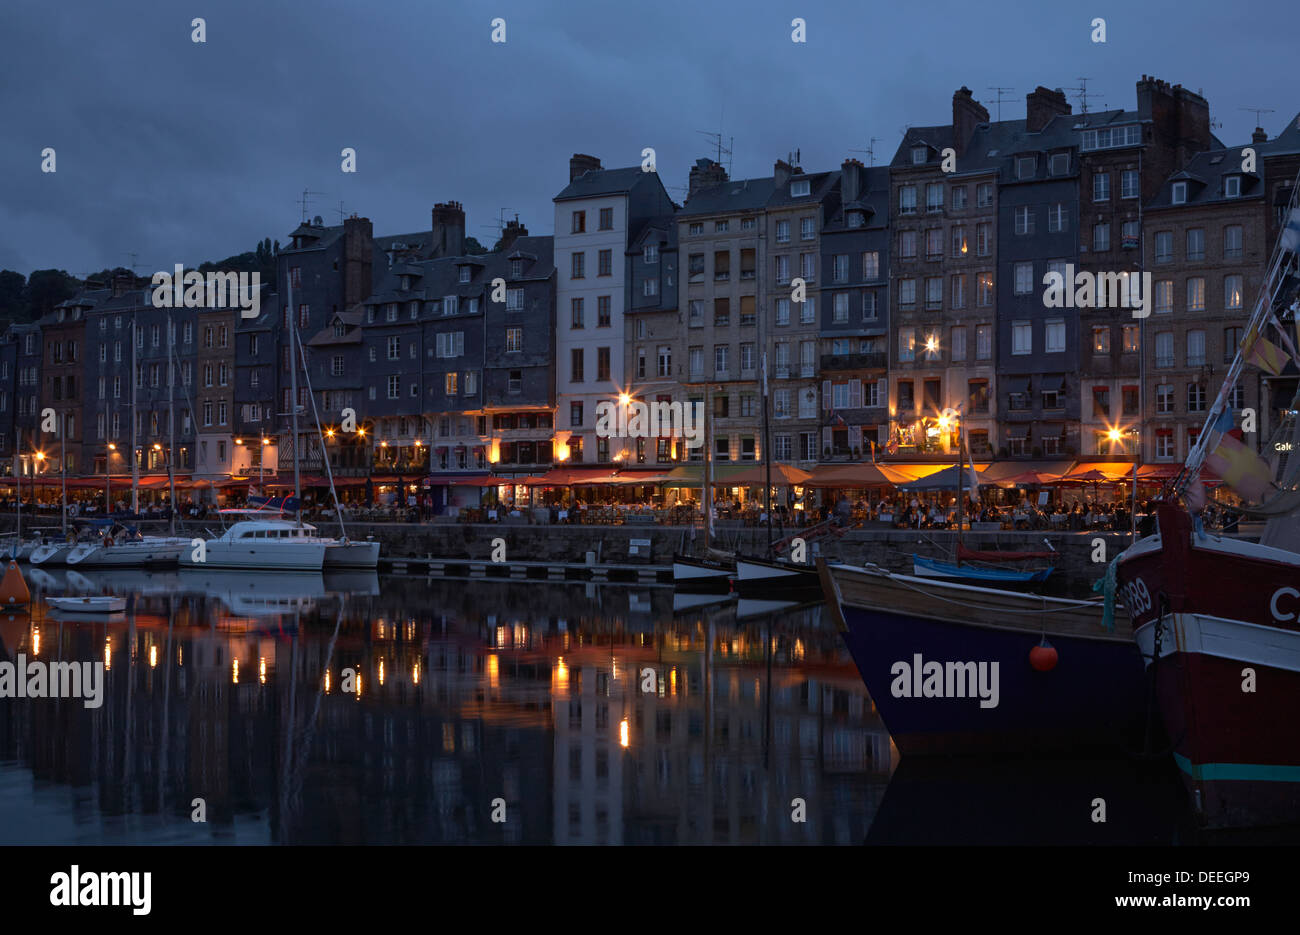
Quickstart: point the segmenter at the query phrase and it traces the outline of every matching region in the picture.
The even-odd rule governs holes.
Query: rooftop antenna
[[[867,154],[869,157],[869,165],[874,166],[874,144],[882,139],[873,136],[870,138],[868,147],[865,149],[851,149],[850,152]]]
[[[1083,115],[1088,114],[1088,101],[1087,82],[1089,78],[1085,76],[1076,77],[1082,84],[1078,87],[1065,88],[1064,90],[1076,92],[1080,103],[1080,110]]]
[[[1262,128],[1262,115],[1265,113],[1273,113],[1276,109],[1264,108],[1258,108],[1246,106],[1239,106],[1238,109],[1244,111],[1251,112],[1256,115],[1256,127]]]
[[[1003,92],[1011,92],[1016,89],[1009,87],[1003,87],[989,86],[987,89],[996,91],[997,120],[1001,123],[1001,104],[1003,100]]]
[[[337,212],[339,217],[339,223],[342,224],[347,216],[344,207],[344,203],[341,199],[338,204]]]
[[[728,144],[724,145],[722,132],[696,131],[709,138],[716,154],[715,162],[721,166],[724,155],[729,157],[726,164],[727,172],[730,177],[732,170],[732,158],[733,152],[731,147],[734,142],[734,137],[728,138]]]
[[[301,208],[302,214],[301,222],[306,224],[308,220],[309,204],[309,197],[313,195],[323,195],[327,193],[317,192],[304,189],[299,203]]]

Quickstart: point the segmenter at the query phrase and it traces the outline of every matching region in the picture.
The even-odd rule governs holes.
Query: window
[[[1032,353],[1032,323],[1028,321],[1014,321],[1012,325],[1013,355],[1027,355]]]
[[[1242,227],[1238,225],[1229,225],[1224,228],[1223,254],[1225,259],[1240,259],[1243,254],[1243,246]]]
[[[916,214],[917,206],[917,191],[915,186],[911,185],[900,186],[899,193],[899,211],[900,215],[912,215]]]
[[[1175,447],[1175,441],[1171,429],[1156,429],[1156,457],[1162,459],[1172,459],[1176,456]]]
[[[976,225],[977,256],[990,256],[992,252],[992,225],[989,223],[981,223]]]
[[[1201,277],[1190,277],[1187,281],[1187,311],[1205,311],[1205,279]]]
[[[985,272],[977,274],[977,285],[978,289],[977,298],[977,305],[987,307],[992,305],[994,300],[994,286],[992,273]]]
[[[1156,233],[1155,238],[1155,258],[1157,263],[1165,263],[1172,262],[1173,256],[1172,250],[1173,238],[1172,232],[1168,231],[1161,231]]]
[[[653,297],[658,295],[658,280],[649,278],[643,280],[643,295],[647,297]]]
[[[795,180],[790,182],[790,193],[791,197],[801,197],[810,195],[810,180],[805,179]]]
[[[1186,231],[1187,260],[1203,260],[1205,257],[1205,233],[1203,229],[1193,228]]]
[[[847,323],[849,315],[849,303],[850,297],[848,293],[837,293],[833,296],[832,317],[833,322],[838,324]]]
[[[1243,329],[1240,327],[1229,327],[1223,329],[1223,363],[1228,364],[1232,363],[1235,357],[1236,349],[1240,346],[1243,335]]]
[[[951,304],[954,309],[964,309],[966,305],[966,277],[963,273],[950,276],[950,290]]]
[[[1123,353],[1137,353],[1140,349],[1140,331],[1139,326],[1135,325],[1122,325],[1123,348]]]
[[[982,183],[977,186],[977,207],[991,207],[993,203],[994,188],[993,183]]]
[[[1206,387],[1199,383],[1189,383],[1186,388],[1187,390],[1187,411],[1190,413],[1197,413],[1206,411]]]
[[[445,395],[450,396],[454,396],[458,394],[458,372],[445,373],[444,384]]]
[[[1032,179],[1036,173],[1036,156],[1031,155],[1017,157],[1016,162],[1016,177],[1021,180]]]
[[[878,315],[878,307],[877,292],[869,290],[863,293],[863,317],[864,321],[873,321],[877,319]]]
[[[610,347],[599,347],[597,350],[597,381],[608,381],[610,378]]]
[[[585,211],[572,211],[572,218],[571,233],[585,233]]]
[[[911,161],[913,165],[924,165],[928,159],[928,147],[924,145],[915,145],[911,151]]]
[[[913,279],[903,279],[899,281],[898,293],[899,297],[899,305],[903,307],[910,307],[915,305],[916,297],[916,281]]]
[[[1173,280],[1158,280],[1154,285],[1155,297],[1154,304],[1156,314],[1167,314],[1172,312],[1173,300]]]
[[[581,252],[574,252],[571,257],[571,279],[577,280],[585,278],[585,254]]]
[[[1110,339],[1111,333],[1109,326],[1094,326],[1092,329],[1092,346],[1094,354],[1109,354],[1111,349]]]
[[[1174,366],[1174,336],[1172,332],[1158,332],[1155,337],[1156,368],[1170,368]]]
[[[1050,172],[1052,176],[1059,176],[1068,174],[1070,170],[1070,155],[1067,153],[1055,153],[1050,156]]]
[[[1206,362],[1206,332],[1202,329],[1193,329],[1188,331],[1186,336],[1187,354],[1186,365],[1190,367],[1195,366],[1203,366]]]
[[[800,226],[801,240],[805,241],[814,240],[816,235],[815,228],[815,219],[812,217],[804,217],[800,219]]]
[[[933,228],[926,231],[925,236],[926,255],[928,259],[934,260],[942,258],[943,254],[943,230],[940,228]]]
[[[968,197],[968,188],[964,185],[959,186],[954,186],[951,191],[951,207],[953,211],[963,210],[967,207]]]
[[[729,298],[715,298],[714,303],[714,327],[725,327],[730,325],[730,314]]]
[[[396,360],[400,359],[400,337],[396,336],[389,336],[387,340],[387,359],[392,360]]]
[[[400,397],[400,376],[395,374],[387,377],[387,397],[390,399],[396,399]]]
[[[724,344],[715,345],[715,376],[726,376],[728,373],[728,362],[729,346]]]
[[[1095,386],[1093,389],[1093,418],[1109,419],[1110,415],[1110,388],[1107,386]]]
[[[598,314],[597,327],[611,327],[611,297],[607,295],[597,297],[597,310]]]
[[[783,388],[774,391],[773,396],[773,414],[774,418],[781,419],[790,418],[791,414],[791,390]]]
[[[1243,298],[1243,277],[1239,274],[1224,276],[1224,309],[1241,309]]]
[[[911,328],[899,328],[899,360],[902,362],[914,361],[916,345],[915,329]]]
[[[968,251],[968,245],[966,229],[964,225],[954,225],[951,230],[951,255],[954,257],[961,257],[966,255]]]
[[[1237,175],[1230,175],[1225,177],[1225,182],[1224,191],[1225,197],[1239,197],[1241,192],[1241,177]]]
[[[932,213],[943,211],[944,201],[944,184],[935,182],[937,183],[928,183],[926,187],[927,203],[927,212]]]
[[[1173,386],[1169,384],[1156,385],[1156,412],[1159,414],[1169,414],[1174,411],[1173,392]]]
[[[1063,203],[1055,203],[1048,206],[1048,232],[1062,232],[1068,230],[1068,207]]]
[[[1111,245],[1110,234],[1110,224],[1107,222],[1101,222],[1094,225],[1093,234],[1093,250],[1096,252],[1102,252],[1110,250]]]
[[[1093,174],[1093,202],[1099,202],[1108,201],[1110,198],[1110,178],[1109,173],[1103,172]]]
[[[1182,204],[1186,203],[1187,195],[1187,182],[1183,181],[1173,183],[1171,200],[1172,204]]]
[[[992,325],[978,325],[976,328],[976,360],[989,360],[992,356]]]
[[[1125,220],[1122,225],[1122,239],[1124,248],[1136,247],[1140,237],[1140,222],[1137,220]]]
[[[966,328],[963,326],[956,326],[951,328],[949,341],[950,351],[950,357],[953,362],[966,360]]]
[[[1015,227],[1015,233],[1018,235],[1032,235],[1035,231],[1034,217],[1031,206],[1019,206],[1014,209]]]
[[[905,230],[899,232],[899,256],[903,259],[914,259],[917,255],[917,232],[912,230]]]
[[[779,244],[788,244],[790,241],[790,223],[788,219],[783,219],[776,222],[776,242]]]
[[[844,283],[848,281],[849,273],[849,258],[847,254],[833,255],[832,272],[832,281],[836,283]]]
[[[1140,179],[1138,171],[1134,169],[1124,169],[1121,174],[1121,198],[1127,199],[1139,197],[1140,191]]]
[[[790,257],[787,255],[782,255],[774,258],[776,281],[779,286],[790,283]]]
[[[943,295],[943,279],[940,277],[932,277],[925,280],[926,292],[926,308],[930,310],[935,310],[942,307]]]
[[[612,250],[608,249],[603,249],[598,251],[598,276],[608,276],[612,275]]]
[[[1023,295],[1032,293],[1034,288],[1033,267],[1033,262],[1019,262],[1014,265],[1015,283],[1014,289],[1016,295]]]
[[[1064,319],[1047,319],[1045,323],[1045,352],[1050,353],[1063,353],[1066,349],[1066,331]]]
[[[522,343],[523,331],[522,327],[511,327],[506,329],[506,352],[522,352]]]
[[[599,210],[599,230],[613,230],[613,207],[604,207]]]

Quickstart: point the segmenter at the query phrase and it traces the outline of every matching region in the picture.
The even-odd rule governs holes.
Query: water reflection
[[[855,670],[818,606],[742,615],[735,602],[675,609],[669,589],[391,578],[243,574],[179,571],[50,571],[32,576],[35,615],[0,620],[2,656],[104,662],[105,704],[94,710],[72,700],[0,699],[0,836],[6,843],[204,841],[288,843],[861,843],[889,779],[893,749]],[[42,611],[41,593],[124,593],[128,611],[115,620],[70,621]],[[190,821],[198,798],[205,800],[207,824]],[[802,798],[807,821],[790,820]]]

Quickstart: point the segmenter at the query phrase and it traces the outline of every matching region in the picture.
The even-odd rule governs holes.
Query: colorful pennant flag
[[[1230,434],[1224,436],[1216,449],[1207,456],[1206,463],[1236,493],[1246,499],[1257,501],[1262,500],[1272,484],[1272,473],[1267,464],[1245,445]]]
[[[1261,336],[1256,338],[1247,358],[1247,362],[1274,376],[1280,375],[1286,366],[1288,356],[1285,351],[1265,338]]]
[[[1234,417],[1231,409],[1225,408],[1218,417],[1213,427],[1214,430],[1222,434],[1227,433],[1234,428]]]

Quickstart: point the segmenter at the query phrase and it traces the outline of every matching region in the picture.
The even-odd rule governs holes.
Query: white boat
[[[323,538],[328,544],[324,564],[325,569],[344,568],[360,568],[373,569],[377,568],[380,548],[380,543],[376,541],[355,541],[345,538],[341,539]]]
[[[315,527],[286,520],[264,519],[237,522],[219,536],[206,540],[204,549],[184,549],[180,554],[181,567],[238,568],[254,570],[302,570],[319,571],[323,568],[326,552],[334,540],[323,539],[315,535]]]
[[[179,588],[187,592],[200,591],[208,597],[218,600],[233,614],[240,616],[263,616],[311,611],[328,594],[322,574],[315,571],[281,571],[255,576],[233,568],[201,567],[196,565],[182,570]]]
[[[138,567],[146,565],[173,565],[178,563],[182,551],[190,546],[190,540],[179,537],[152,536],[132,537],[125,528],[118,526],[109,531],[100,541],[89,541],[78,543],[67,555],[66,562],[69,566],[90,567]]]
[[[85,596],[81,597],[46,597],[47,604],[60,611],[80,613],[112,614],[124,611],[126,606],[126,598],[118,596]]]
[[[34,566],[45,565],[56,565],[65,563],[68,556],[77,543],[70,541],[57,541],[35,547],[31,553],[29,559],[30,564]]]

